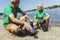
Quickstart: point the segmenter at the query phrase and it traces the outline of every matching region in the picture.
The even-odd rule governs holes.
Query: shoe
[[[25,30],[21,30],[21,33],[24,35],[26,35],[26,31]]]
[[[31,36],[33,36],[37,34],[37,31],[35,30],[31,30],[29,31]]]

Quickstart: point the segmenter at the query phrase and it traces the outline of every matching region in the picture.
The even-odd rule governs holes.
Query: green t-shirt
[[[46,15],[46,11],[42,10],[44,11],[40,12],[37,10],[35,11],[35,15],[37,19],[36,18],[37,22],[41,22],[45,15]]]
[[[17,17],[17,13],[20,12],[20,8],[19,7],[15,8],[12,8],[11,4],[9,5],[4,9],[4,13],[3,14],[4,16],[3,21],[3,25],[5,28],[8,24],[12,23],[12,22],[9,17],[10,14],[14,14],[15,19]]]

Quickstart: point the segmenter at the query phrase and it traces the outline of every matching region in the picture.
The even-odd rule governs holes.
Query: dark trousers
[[[48,28],[45,20],[41,23],[37,23],[39,29],[40,26],[38,25],[40,24],[42,29],[44,32],[48,31]],[[30,24],[34,30],[33,23],[34,22],[30,22]]]
[[[43,31],[45,32],[49,30],[48,29],[45,19],[42,23],[40,23],[41,26]]]

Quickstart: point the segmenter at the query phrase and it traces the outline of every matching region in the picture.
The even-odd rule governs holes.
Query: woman
[[[35,16],[34,19],[37,24],[37,28],[40,28],[40,25],[42,28],[45,31],[46,28],[48,29],[49,26],[49,15],[47,14],[46,11],[44,11],[43,6],[42,4],[38,4],[38,10],[35,11]],[[43,25],[45,25],[43,26]],[[45,27],[44,27],[45,26]],[[47,27],[46,27],[47,26]]]

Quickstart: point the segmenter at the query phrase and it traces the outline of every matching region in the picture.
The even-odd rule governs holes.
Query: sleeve
[[[47,12],[44,10],[44,14],[45,16]]]
[[[35,16],[37,16],[37,12],[35,10]]]
[[[22,14],[23,16],[27,14],[18,7],[18,12]]]
[[[5,15],[9,16],[9,15],[13,13],[12,10],[13,9],[5,9]]]
[[[17,8],[18,12],[21,12],[22,11],[19,7]]]

